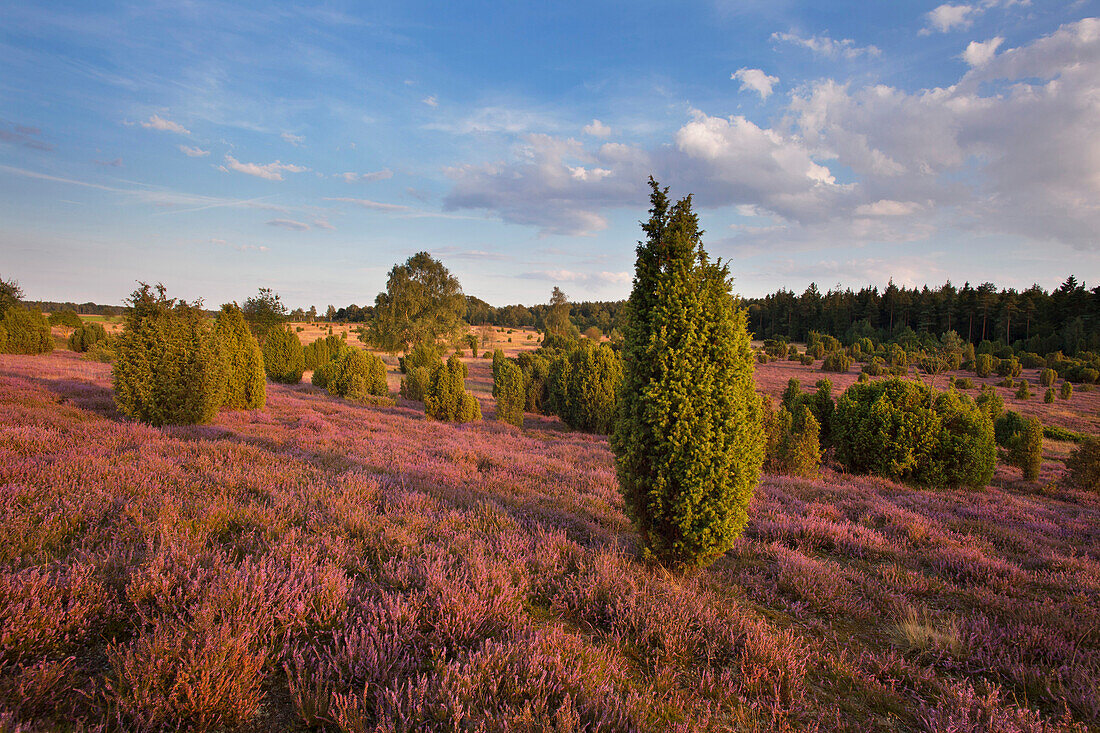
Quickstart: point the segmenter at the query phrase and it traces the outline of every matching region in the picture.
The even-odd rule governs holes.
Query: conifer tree
[[[510,360],[504,359],[500,363],[497,369],[497,375],[494,380],[494,392],[496,396],[497,414],[498,420],[517,426],[522,426],[526,399],[524,374],[520,367]]]
[[[214,331],[225,365],[225,386],[223,398],[223,406],[230,409],[262,409],[266,401],[266,386],[264,362],[259,345],[244,317],[243,313],[236,303],[223,304],[218,315]]]
[[[759,478],[764,450],[761,401],[755,393],[752,352],[743,308],[731,294],[728,265],[710,262],[701,244],[697,218],[692,212],[690,196],[671,206],[666,193],[651,177],[651,218],[643,227],[647,239],[638,245],[634,286],[628,303],[624,347],[624,376],[612,446],[628,514],[640,532],[648,554],[674,564],[705,565],[727,550],[747,523],[747,507]]]
[[[299,338],[296,333],[282,326],[277,325],[268,330],[265,337],[262,351],[265,371],[270,380],[287,384],[296,384],[300,382],[304,369],[304,352]]]

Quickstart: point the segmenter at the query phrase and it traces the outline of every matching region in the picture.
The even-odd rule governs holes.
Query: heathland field
[[[45,356],[0,355],[0,730],[193,728],[203,730],[759,730],[1036,731],[1090,728],[1100,722],[1100,496],[1066,489],[1059,481],[1070,445],[1047,440],[1039,481],[1023,481],[1019,470],[999,463],[992,485],[982,490],[930,490],[838,472],[827,461],[818,479],[765,475],[751,504],[749,527],[730,553],[704,571],[675,572],[642,562],[622,502],[606,437],[568,431],[557,418],[528,414],[521,429],[495,421],[490,360],[464,358],[485,420],[461,425],[427,420],[421,403],[398,399],[395,407],[362,406],[308,385],[268,385],[265,409],[219,413],[211,425],[157,428],[122,420],[112,399],[111,366],[61,350]],[[1076,392],[1070,401],[1015,400],[1003,389],[1006,406],[1075,431],[1096,433],[1100,392]],[[808,389],[823,374],[814,366],[776,362],[756,366],[758,388],[777,397],[793,375]],[[522,348],[527,333],[499,333],[500,345]],[[837,393],[856,378],[831,374]],[[1021,375],[1039,386],[1036,369]]]

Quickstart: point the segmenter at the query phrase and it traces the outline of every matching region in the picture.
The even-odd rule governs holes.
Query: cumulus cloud
[[[347,172],[334,175],[348,183],[363,182],[370,182],[389,179],[393,177],[393,171],[388,169],[378,171],[365,173]]]
[[[611,128],[597,119],[593,119],[591,123],[585,126],[583,129],[584,134],[598,138],[606,138],[610,136],[611,132]]]
[[[875,45],[859,46],[851,39],[835,40],[825,35],[815,35],[808,38],[802,37],[792,32],[783,33],[777,32],[772,34],[771,39],[796,45],[809,49],[815,54],[831,58],[843,58],[849,60],[853,60],[863,56],[877,56],[882,52]]]
[[[267,225],[277,227],[298,231],[306,231],[310,229],[310,225],[306,223],[294,220],[281,218],[277,218],[267,222]]]
[[[308,168],[296,165],[282,163],[278,160],[268,164],[244,163],[227,154],[225,158],[225,165],[218,166],[218,169],[227,172],[231,170],[272,181],[280,181],[284,180],[282,172],[306,172]]]
[[[930,11],[926,16],[929,26],[933,30],[944,33],[957,29],[967,29],[973,24],[973,16],[981,11],[972,5],[959,5],[943,4]]]
[[[974,67],[982,66],[992,60],[996,53],[997,48],[1004,42],[1004,38],[1000,37],[996,37],[985,42],[971,41],[963,53],[962,58],[969,66]]]
[[[209,155],[211,151],[195,147],[183,145],[179,145],[178,147],[183,153],[189,157],[204,157]]]
[[[176,133],[186,135],[191,135],[190,131],[178,123],[161,117],[155,114],[150,117],[148,121],[142,122],[141,126],[145,128]]]
[[[542,234],[590,234],[605,228],[608,209],[637,207],[646,200],[645,181],[650,174],[679,192],[693,191],[698,207],[732,207],[766,219],[736,228],[728,245],[806,248],[829,242],[904,242],[925,239],[944,227],[976,235],[1002,235],[1095,248],[1100,219],[1100,142],[1094,123],[1100,116],[1100,20],[1086,18],[1019,48],[998,51],[946,87],[909,91],[881,84],[844,84],[826,79],[798,89],[773,126],[762,126],[742,116],[722,117],[695,111],[666,142],[648,148],[612,143],[596,145],[549,135],[525,135],[504,159],[446,169],[453,186],[444,199],[445,209],[481,209],[507,222],[537,227]]]
[[[756,92],[760,95],[762,99],[766,99],[772,92],[773,86],[779,82],[778,77],[768,75],[763,71],[759,69],[742,68],[731,74],[731,79],[741,81],[740,90],[751,90]]]

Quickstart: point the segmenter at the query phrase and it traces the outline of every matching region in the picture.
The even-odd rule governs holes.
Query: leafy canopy
[[[378,294],[375,302],[374,317],[367,327],[366,341],[390,353],[408,350],[413,343],[433,343],[440,338],[450,338],[462,330],[464,324],[462,320],[466,312],[466,300],[458,281],[441,262],[433,258],[426,252],[419,252],[402,264],[395,265],[389,274],[386,292]]]

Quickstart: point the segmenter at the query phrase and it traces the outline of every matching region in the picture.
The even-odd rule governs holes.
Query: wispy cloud
[[[267,225],[298,231],[306,231],[311,228],[309,224],[289,219],[278,218],[267,221]]]
[[[365,182],[370,182],[389,179],[393,177],[393,171],[388,168],[383,170],[365,173],[347,172],[334,174],[334,177],[342,179],[348,183]]]
[[[155,114],[150,117],[148,121],[142,122],[141,126],[145,128],[169,132],[186,135],[191,135],[190,131],[178,123],[161,117]]]
[[[633,272],[610,272],[606,271],[593,273],[559,269],[557,270],[543,270],[524,273],[518,276],[525,279],[546,280],[553,282],[577,282],[591,284],[627,284],[633,281]]]
[[[178,147],[184,154],[190,157],[204,157],[209,155],[211,151],[195,147],[180,144]]]
[[[230,248],[242,252],[254,251],[259,252],[268,252],[269,248],[264,245],[240,244],[234,244],[219,238],[211,238],[209,242],[218,246]]]
[[[285,164],[278,160],[267,164],[243,163],[228,154],[225,157],[226,165],[218,166],[218,169],[227,172],[231,170],[272,181],[280,181],[284,180],[282,173],[284,171],[296,173],[308,171],[308,168],[292,164]]]
[[[437,98],[433,95],[432,95],[420,100],[425,104],[433,108],[438,107],[438,103]]]
[[[116,168],[124,166],[121,157],[117,157],[111,160],[98,160],[94,161],[96,165],[107,167],[112,167]]]
[[[835,40],[826,35],[816,35],[806,38],[791,32],[784,33],[776,32],[770,37],[774,41],[779,41],[794,44],[808,49],[817,55],[833,58],[842,58],[853,61],[861,56],[878,56],[882,51],[874,45],[858,46],[853,39]]]
[[[281,139],[290,144],[296,147],[300,146],[304,141],[304,136],[295,135],[288,132],[283,132],[281,135]]]
[[[365,199],[346,197],[324,197],[324,200],[355,204],[363,208],[377,211],[390,212],[407,212],[413,210],[408,206],[379,202]]]
[[[42,133],[39,128],[30,126],[6,124],[0,127],[0,142],[15,144],[29,148],[44,151],[53,151],[53,146],[39,139]]]

